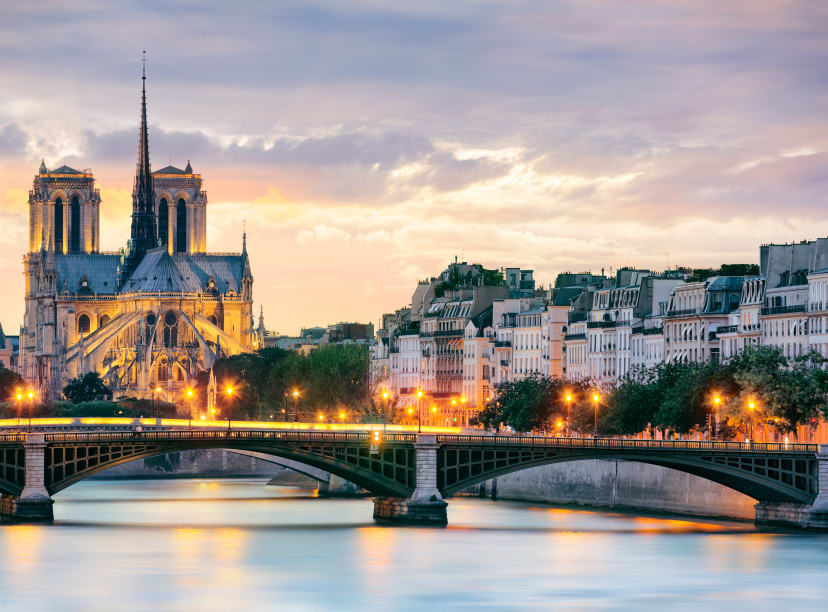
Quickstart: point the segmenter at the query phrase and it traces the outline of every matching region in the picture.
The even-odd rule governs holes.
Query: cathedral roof
[[[72,168],[64,164],[58,168],[48,171],[52,174],[83,174],[83,172]]]
[[[99,294],[115,294],[118,288],[117,275],[121,259],[119,254],[104,254],[73,253],[69,254],[55,254],[54,261],[57,274],[57,291],[62,294],[65,288],[71,294],[77,294],[85,274],[90,293]]]
[[[168,166],[152,172],[153,175],[160,174],[178,174],[182,175],[192,173],[180,169],[169,164]]]
[[[223,294],[230,290],[241,294],[241,282],[244,271],[244,263],[242,255],[228,254],[192,254],[178,253],[171,256],[164,246],[148,251],[123,288],[124,292],[154,293],[165,292],[202,293],[206,291],[209,279],[213,277],[217,292]]]

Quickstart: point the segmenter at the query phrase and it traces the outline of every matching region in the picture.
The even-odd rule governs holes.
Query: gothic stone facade
[[[147,245],[145,230],[142,251],[100,252],[99,245],[101,200],[92,173],[64,166],[50,171],[42,163],[29,196],[29,251],[24,257],[25,291],[25,314],[20,340],[20,373],[45,398],[58,398],[69,379],[97,370],[118,396],[155,397],[172,402],[181,399],[190,380],[201,371],[209,369],[217,357],[254,349],[258,339],[252,317],[252,275],[244,241],[241,253],[206,253],[206,196],[200,175],[193,172],[189,162],[184,170],[169,166],[150,174],[148,149],[139,142],[139,160],[136,181],[148,186],[143,204],[133,197],[133,214],[153,210],[155,234]],[[146,144],[146,106],[142,101],[141,139]]]

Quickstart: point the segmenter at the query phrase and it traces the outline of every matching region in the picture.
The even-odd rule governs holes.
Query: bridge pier
[[[438,526],[445,526],[447,522],[446,504],[437,486],[437,451],[439,447],[436,435],[427,435],[419,434],[415,443],[416,463],[416,488],[409,499],[399,498],[377,497],[374,502],[374,519],[381,522]]]
[[[45,456],[46,446],[44,434],[30,434],[26,434],[26,439],[24,443],[25,455],[25,485],[19,496],[3,495],[0,501],[0,517],[10,520],[22,522],[51,522],[53,518],[53,501],[45,486]]]
[[[760,502],[755,505],[757,523],[811,529],[819,529],[828,530],[828,445],[820,445],[818,457],[818,495],[812,504]]]

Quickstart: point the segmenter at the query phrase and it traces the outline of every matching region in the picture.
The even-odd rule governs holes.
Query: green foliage
[[[112,392],[106,385],[100,377],[97,372],[89,372],[83,376],[71,380],[63,389],[63,395],[73,403],[88,402],[112,399]]]
[[[566,398],[567,392],[573,396],[572,417],[579,430],[583,425],[584,406],[590,395],[590,387],[588,382],[569,382],[557,377],[552,378],[538,375],[532,375],[519,380],[504,383],[498,386],[496,397],[478,414],[477,422],[489,428],[498,428],[505,425],[521,432],[537,430],[554,431],[556,420],[566,421],[568,409]],[[588,427],[592,428],[591,420]]]
[[[252,353],[247,353],[217,360],[213,367],[218,389],[217,400],[221,418],[265,418],[271,415],[292,418],[294,406],[293,390],[299,391],[297,420],[317,420],[319,412],[325,420],[333,420],[340,411],[345,410],[352,419],[355,411],[360,417],[376,415],[377,410],[370,405],[368,382],[369,354],[366,346],[357,344],[331,344],[315,348],[306,355],[300,353],[278,349],[265,349]],[[199,401],[205,404],[209,373],[204,371],[197,379]],[[228,386],[233,389],[232,395],[225,392]]]
[[[14,400],[18,388],[23,389],[25,386],[25,381],[16,373],[8,369],[0,362],[0,400]]]
[[[684,433],[707,424],[708,416],[716,412],[720,436],[733,435],[738,431],[746,431],[751,419],[772,421],[780,429],[792,431],[798,426],[818,417],[820,409],[825,413],[828,390],[828,374],[822,367],[826,360],[817,353],[811,353],[789,361],[778,350],[767,347],[750,347],[726,363],[663,363],[649,369],[636,369],[623,379],[609,397],[607,414],[601,422],[601,431],[614,434],[632,434],[642,431],[648,425]],[[713,401],[714,394],[721,398],[721,406],[716,411]],[[755,404],[754,411],[749,410],[750,401]]]

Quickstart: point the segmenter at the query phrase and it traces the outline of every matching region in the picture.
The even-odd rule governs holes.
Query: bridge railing
[[[25,439],[25,434],[19,433],[15,433],[11,434],[0,434],[0,443],[8,443],[23,442]]]
[[[335,432],[313,431],[278,431],[268,430],[258,431],[229,429],[208,431],[196,430],[102,432],[54,433],[45,434],[45,443],[56,443],[122,442],[219,441],[330,441],[334,442],[367,441],[371,438],[373,432]],[[416,442],[417,435],[405,433],[384,433],[382,439],[389,442]]]
[[[814,453],[819,451],[818,444],[796,443],[765,443],[722,441],[666,440],[651,440],[608,438],[570,438],[523,436],[452,435],[437,435],[437,443],[497,445],[504,446],[530,446],[567,448],[610,449],[676,450],[695,451],[702,450],[772,452],[803,452]]]

